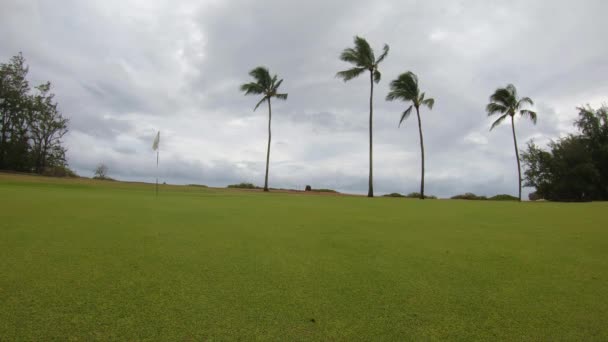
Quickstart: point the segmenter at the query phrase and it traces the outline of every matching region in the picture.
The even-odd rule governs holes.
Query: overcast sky
[[[50,79],[63,114],[70,118],[70,132],[65,138],[70,166],[83,176],[92,176],[96,163],[106,163],[112,177],[127,180],[154,181],[156,158],[151,146],[156,130],[161,129],[160,179],[169,183],[194,183],[220,186],[243,181],[263,185],[267,136],[267,107],[252,111],[258,99],[240,94],[238,85],[249,81],[248,71],[261,64],[285,79],[281,90],[290,94],[287,102],[273,103],[270,185],[274,187],[297,187],[334,188],[345,192],[366,193],[368,170],[368,77],[362,77],[345,83],[335,77],[336,72],[350,67],[338,59],[341,50],[352,45],[353,35],[363,35],[378,53],[385,42],[392,47],[381,67],[383,77],[375,91],[374,144],[375,190],[379,193],[417,191],[419,186],[420,154],[415,115],[398,129],[399,114],[406,108],[404,103],[384,101],[390,81],[409,69],[419,76],[421,89],[436,99],[434,110],[421,110],[426,152],[426,193],[444,196],[470,191],[481,194],[517,193],[517,172],[510,127],[506,124],[489,133],[491,121],[484,111],[489,95],[498,87],[514,83],[520,94],[534,99],[539,118],[537,126],[526,120],[515,121],[521,149],[530,138],[542,144],[571,131],[577,105],[608,103],[607,2],[602,0],[468,1],[251,0],[172,1],[168,0],[115,0],[93,1],[71,0],[0,0],[0,59],[4,62],[21,50],[30,65],[30,82],[34,85]]]

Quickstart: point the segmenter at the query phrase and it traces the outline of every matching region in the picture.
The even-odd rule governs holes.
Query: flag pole
[[[159,157],[159,149],[157,149],[157,157],[156,174],[156,197],[158,197],[158,173]]]

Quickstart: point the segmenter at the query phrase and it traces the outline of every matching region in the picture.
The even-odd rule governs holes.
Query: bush
[[[257,187],[251,183],[247,183],[244,182],[237,184],[228,185],[227,188],[247,189],[260,189],[260,187]]]
[[[502,201],[518,201],[519,199],[520,198],[516,197],[506,194],[500,194],[489,198],[489,200]]]
[[[44,169],[42,174],[45,176],[56,177],[66,177],[75,178],[79,177],[74,171],[70,169],[66,166],[57,166],[53,167],[48,167]]]
[[[194,187],[208,188],[208,186],[200,184],[188,184],[185,186]]]
[[[306,185],[305,190],[306,191],[312,191],[312,187],[310,185]]]
[[[408,194],[404,197],[411,198],[419,199],[420,197],[420,193],[416,192],[413,192]],[[425,195],[424,198],[427,199],[437,199],[437,197],[432,195]]]
[[[451,197],[451,199],[474,200],[487,200],[487,197],[485,196],[478,196],[473,193],[467,192],[467,193],[454,196]]]
[[[313,189],[310,191],[315,192],[323,192],[334,193],[338,193],[337,191],[330,189]]]
[[[543,198],[537,192],[533,192],[528,195],[529,200],[532,201],[542,200]]]
[[[399,193],[389,193],[391,194],[386,194],[382,196],[385,197],[391,197],[398,198],[407,197]]]

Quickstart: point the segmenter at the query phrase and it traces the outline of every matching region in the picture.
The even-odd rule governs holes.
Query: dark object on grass
[[[312,187],[310,185],[306,185],[305,190],[306,191],[312,191]]]

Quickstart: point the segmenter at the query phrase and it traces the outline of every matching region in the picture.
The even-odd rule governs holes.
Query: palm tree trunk
[[[420,195],[420,199],[424,199],[424,188],[425,168],[425,157],[423,139],[423,135],[421,125],[421,119],[419,113],[419,109],[420,108],[416,107],[416,111],[418,120],[419,132],[420,139],[421,157],[421,176]]]
[[[373,160],[372,139],[373,135],[372,131],[373,121],[373,90],[374,86],[373,79],[373,71],[370,70],[370,98],[369,105],[370,109],[369,124],[369,176],[368,193],[367,197],[374,197],[373,190]]]
[[[511,116],[512,128],[513,137],[514,141],[515,152],[517,161],[518,171],[518,196],[520,203],[521,201],[521,170],[519,154],[517,145],[517,141],[515,132],[514,123],[514,116]]]
[[[269,191],[268,184],[269,163],[269,159],[271,142],[271,115],[272,117],[271,103],[270,98],[267,98],[269,114],[268,129],[268,141],[267,152],[266,165],[265,180],[264,187],[264,191],[267,192]]]

